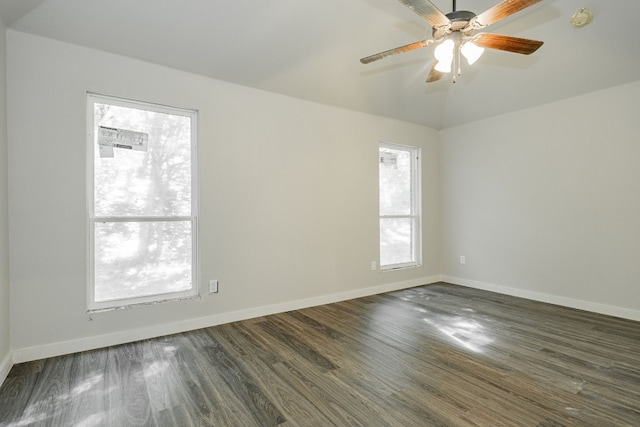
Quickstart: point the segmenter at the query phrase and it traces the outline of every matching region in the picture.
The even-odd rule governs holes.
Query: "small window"
[[[421,265],[421,238],[420,191],[419,148],[386,143],[379,143],[379,203],[380,225],[380,266],[382,270],[387,270]]]
[[[88,197],[89,271],[88,307],[91,311],[152,302],[197,296],[197,251],[196,112],[192,111],[95,95],[88,95]]]

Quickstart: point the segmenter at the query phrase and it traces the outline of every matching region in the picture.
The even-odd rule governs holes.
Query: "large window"
[[[89,274],[88,306],[90,311],[158,301],[190,297],[197,294],[197,259],[196,112],[89,94],[88,99],[88,196]]]
[[[379,143],[379,202],[380,224],[380,267],[384,270],[416,266],[421,265],[421,240],[420,189],[419,148],[386,143]]]

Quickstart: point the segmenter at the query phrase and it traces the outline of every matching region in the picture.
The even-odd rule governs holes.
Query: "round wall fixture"
[[[581,8],[573,15],[570,21],[575,28],[579,28],[583,27],[592,22],[593,17],[592,13],[589,9],[585,8]]]

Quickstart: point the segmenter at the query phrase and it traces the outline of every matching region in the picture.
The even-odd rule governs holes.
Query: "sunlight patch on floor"
[[[484,326],[475,320],[455,318],[445,319],[448,321],[442,322],[427,318],[422,319],[436,328],[442,333],[461,346],[476,353],[484,353],[484,347],[494,342],[494,339],[483,333]]]

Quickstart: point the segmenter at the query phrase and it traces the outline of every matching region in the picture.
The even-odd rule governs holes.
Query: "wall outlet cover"
[[[218,280],[210,280],[209,283],[209,293],[217,293],[218,291]]]

